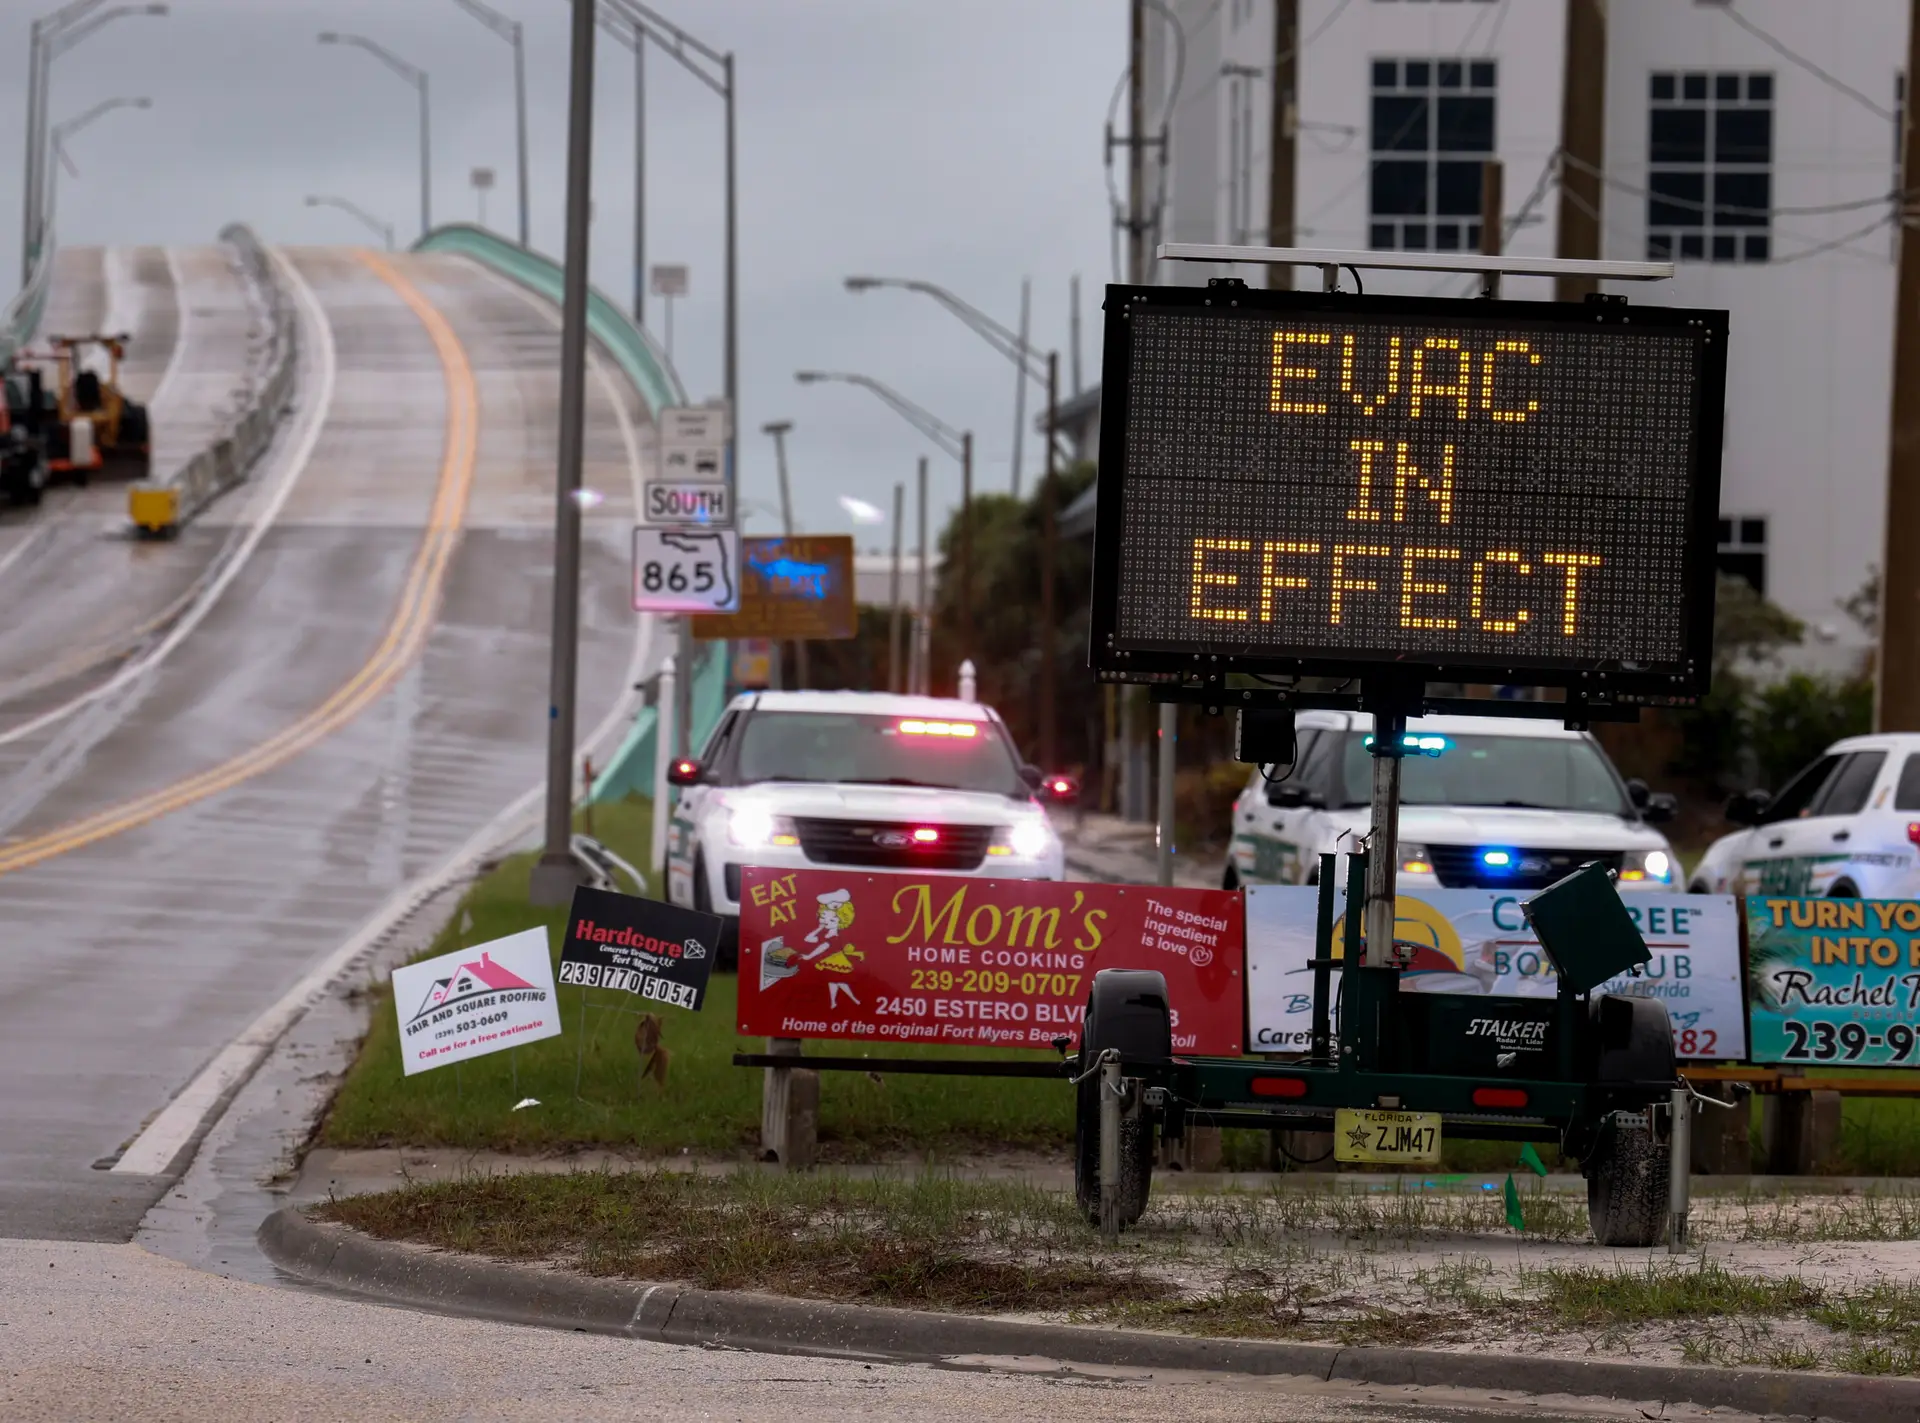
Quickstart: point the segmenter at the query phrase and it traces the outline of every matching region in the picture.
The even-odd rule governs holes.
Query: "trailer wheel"
[[[1667,1145],[1657,1140],[1644,1119],[1628,1116],[1624,1121],[1618,1117],[1603,1125],[1586,1170],[1590,1222],[1597,1244],[1612,1247],[1647,1247],[1664,1239],[1667,1227],[1671,1160]]]
[[[1095,974],[1089,996],[1079,1055],[1083,1073],[1108,1048],[1118,1049],[1130,1064],[1171,1060],[1171,1018],[1164,976],[1156,972],[1135,970],[1103,970]],[[1145,1210],[1150,1195],[1154,1141],[1152,1118],[1137,1089],[1123,1105],[1120,1146],[1121,1159],[1120,1220],[1123,1227],[1136,1223]],[[1076,1087],[1074,1176],[1076,1201],[1088,1223],[1098,1225],[1100,1202],[1100,1075],[1094,1072]]]

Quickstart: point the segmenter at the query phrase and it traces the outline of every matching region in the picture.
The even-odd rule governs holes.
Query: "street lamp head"
[[[145,6],[144,13],[151,16],[164,17],[170,15],[170,5],[163,3],[153,3]]]
[[[318,43],[328,45],[341,43],[341,36],[336,32],[328,31],[318,34]]]
[[[765,423],[761,428],[763,433],[775,437],[786,434],[793,428],[794,422],[790,420],[779,420]]]
[[[827,373],[813,370],[796,371],[795,378],[798,383],[805,384],[810,384],[829,379]]]
[[[881,279],[867,276],[850,276],[845,278],[844,285],[848,291],[857,293],[873,289],[881,285]]]

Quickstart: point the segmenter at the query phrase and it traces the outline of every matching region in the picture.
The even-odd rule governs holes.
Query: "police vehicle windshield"
[[[1585,739],[1470,734],[1455,736],[1420,736],[1421,741],[1441,743],[1436,754],[1410,754],[1403,759],[1402,804],[1524,808],[1628,817],[1632,814],[1624,789],[1599,751]],[[1372,775],[1371,736],[1349,732],[1336,773],[1341,782],[1334,803],[1350,806],[1368,804]]]
[[[761,711],[750,715],[744,727],[734,780],[738,784],[777,781],[921,786],[1025,798],[1030,793],[1020,774],[1018,761],[997,725],[989,722],[860,714]]]

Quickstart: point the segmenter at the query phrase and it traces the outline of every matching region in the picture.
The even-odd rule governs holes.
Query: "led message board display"
[[[1093,622],[1093,663],[1109,676],[1232,671],[1357,672],[1356,663],[1416,665],[1431,679],[1492,680],[1686,696],[1704,690],[1708,678],[1726,342],[1726,313],[1631,306],[1422,299],[1194,288],[1109,288]]]

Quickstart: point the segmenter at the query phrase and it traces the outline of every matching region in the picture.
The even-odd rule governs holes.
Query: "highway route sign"
[[[730,616],[695,617],[693,636],[704,639],[840,640],[856,636],[857,618],[854,596],[854,543],[849,535],[781,537],[755,537],[744,539],[740,609]]]
[[[677,530],[639,526],[634,529],[633,604],[636,611],[679,613],[726,613],[738,610],[741,584],[739,535],[732,529]]]
[[[1596,693],[1690,698],[1709,681],[1727,335],[1726,312],[1627,305],[1412,298],[1256,290],[1237,286],[1108,288],[1091,658],[1104,679],[1150,681],[1247,673],[1356,675],[1383,664],[1429,680],[1561,685]]]

